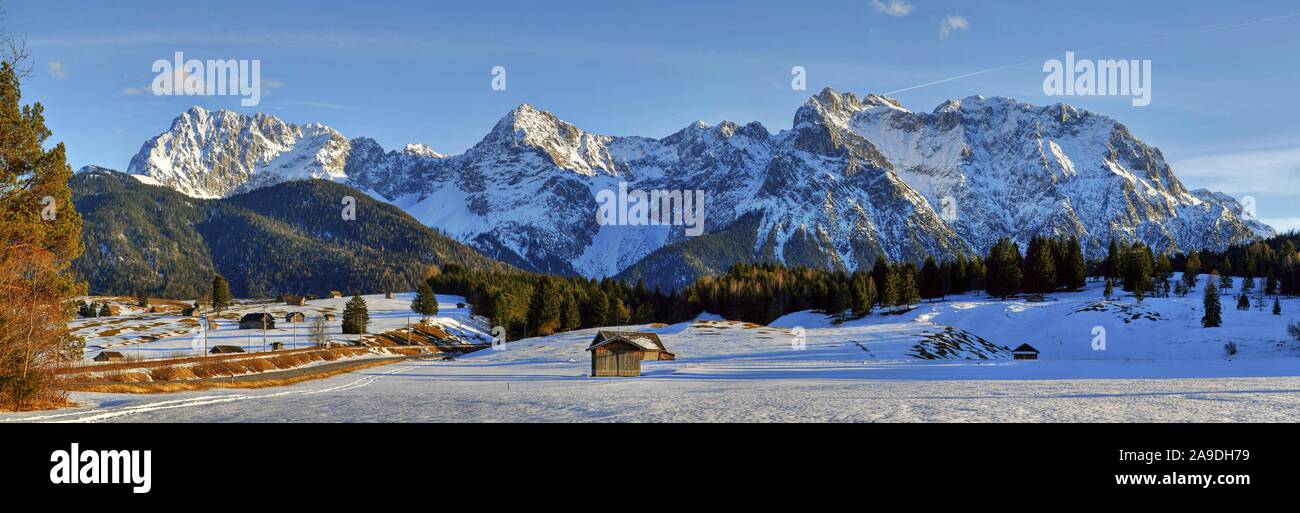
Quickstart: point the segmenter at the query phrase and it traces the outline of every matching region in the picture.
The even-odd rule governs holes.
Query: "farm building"
[[[291,312],[286,315],[285,322],[292,323],[298,323],[307,321],[305,315],[301,312]]]
[[[1034,360],[1038,359],[1039,351],[1028,344],[1022,344],[1012,351],[1014,359],[1019,360]]]
[[[211,354],[223,354],[242,353],[246,352],[239,346],[227,345],[218,345],[211,348],[209,352]]]
[[[257,313],[255,314],[247,314],[242,317],[239,322],[239,329],[275,329],[275,321],[274,316],[269,313]]]
[[[329,293],[331,298],[339,298],[343,297],[343,293],[340,291],[330,291]]]
[[[284,350],[284,343],[279,341],[274,341],[269,344],[270,350],[275,351]]]
[[[675,360],[675,355],[666,349],[657,334],[642,332],[629,332],[599,331],[593,339],[587,350],[592,353],[592,377],[632,377],[641,375],[641,360]]]
[[[126,359],[122,353],[114,351],[102,351],[92,359],[97,362],[122,361]]]
[[[181,316],[186,317],[199,317],[200,313],[199,309],[194,307],[188,307],[181,310]]]
[[[303,296],[289,295],[284,298],[285,304],[291,306],[305,306],[307,299]]]
[[[327,313],[323,314],[323,316],[326,321],[332,321],[336,318],[335,314],[331,313]]]

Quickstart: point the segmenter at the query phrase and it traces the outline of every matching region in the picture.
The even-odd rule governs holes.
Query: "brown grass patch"
[[[326,378],[345,373],[397,362],[396,358],[359,361],[352,365],[284,378],[254,380],[189,382],[178,382],[156,383],[149,382],[137,383],[117,383],[87,384],[72,386],[71,390],[90,392],[113,393],[161,393],[202,390],[214,388],[263,388],[288,385],[310,380]]]

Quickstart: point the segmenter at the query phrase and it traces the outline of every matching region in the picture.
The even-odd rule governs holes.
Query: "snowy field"
[[[198,319],[180,316],[179,306],[167,304],[157,305],[166,310],[160,313],[150,313],[130,302],[111,300],[111,304],[121,309],[121,315],[115,316],[78,319],[69,324],[74,334],[86,339],[85,359],[90,360],[102,350],[118,351],[129,357],[152,358],[198,356],[204,354],[205,334],[207,347],[222,345],[240,346],[247,352],[260,352],[279,341],[287,349],[307,346],[310,320],[326,313],[333,313],[336,317],[328,323],[328,336],[331,341],[348,342],[357,340],[359,335],[343,335],[341,322],[344,306],[352,297],[314,299],[303,306],[290,306],[280,302],[259,302],[237,301],[228,309],[213,316],[217,328],[209,331]],[[371,323],[367,331],[373,334],[404,328],[409,323],[418,323],[421,317],[409,309],[415,293],[401,293],[388,300],[382,294],[362,296],[367,303]],[[465,300],[461,296],[439,295],[439,316],[432,322],[448,332],[469,341],[490,342],[490,336],[471,321],[469,309],[456,307]],[[275,317],[276,327],[265,332],[261,330],[239,330],[238,319],[246,314],[269,312]],[[307,322],[286,323],[286,316],[291,312],[303,312]],[[102,302],[110,299],[102,297],[80,298],[92,302]]]
[[[793,313],[765,327],[710,317],[669,326],[626,327],[657,332],[677,360],[644,362],[642,378],[589,378],[590,358],[585,349],[595,329],[511,342],[504,351],[485,350],[451,361],[415,360],[275,389],[245,390],[228,389],[155,395],[73,393],[82,407],[62,411],[0,414],[0,421],[151,421],[176,422],[314,421],[913,421],[1296,422],[1300,417],[1300,345],[1286,337],[1285,323],[1300,318],[1300,299],[1282,300],[1282,316],[1271,315],[1271,308],[1236,311],[1233,296],[1224,296],[1223,328],[1200,328],[1201,290],[1182,298],[1149,298],[1140,306],[1130,297],[1102,303],[1100,285],[1092,284],[1083,292],[1051,295],[1047,302],[999,301],[972,294],[923,305],[904,314],[872,316],[839,324],[816,312]],[[1040,361],[1014,361],[1005,350],[1028,342],[1041,351]],[[1099,326],[1105,331],[1105,350],[1094,350]],[[1230,358],[1222,348],[1228,341],[1237,344],[1238,353]],[[943,356],[929,361],[917,355]]]

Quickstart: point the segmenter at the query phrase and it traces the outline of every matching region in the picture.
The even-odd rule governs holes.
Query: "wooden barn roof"
[[[246,314],[242,316],[239,322],[243,323],[247,321],[257,321],[265,319],[273,321],[274,317],[272,314],[263,312],[265,313],[254,313]]]
[[[1019,346],[1012,351],[1013,353],[1022,352],[1026,352],[1039,353],[1039,351],[1033,347],[1026,343]]]
[[[603,331],[598,332],[587,349],[589,351],[617,340],[621,340],[648,351],[667,351],[657,334],[646,332],[635,332]]]

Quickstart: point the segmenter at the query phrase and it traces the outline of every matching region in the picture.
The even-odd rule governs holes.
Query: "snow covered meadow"
[[[208,348],[218,345],[239,346],[247,352],[266,351],[275,343],[281,343],[285,349],[308,346],[309,323],[313,318],[329,313],[336,317],[328,323],[328,336],[331,341],[348,342],[357,340],[360,335],[342,335],[341,316],[345,304],[351,297],[314,299],[303,306],[290,306],[282,302],[238,300],[222,313],[212,315],[217,328],[208,330],[198,319],[181,315],[179,309],[184,303],[159,305],[165,312],[149,313],[146,308],[135,307],[133,298],[86,297],[81,300],[96,302],[106,301],[122,310],[119,316],[76,319],[69,324],[73,334],[86,340],[85,359],[90,360],[103,350],[118,351],[129,357],[154,358],[202,356],[206,342]],[[388,300],[381,294],[363,296],[368,305],[371,323],[369,333],[381,333],[398,329],[420,321],[420,316],[409,309],[415,293],[401,293]],[[439,316],[430,322],[465,340],[484,343],[492,339],[481,326],[473,322],[468,308],[457,307],[465,300],[459,296],[439,295]],[[239,330],[238,321],[244,314],[268,312],[275,317],[276,328],[267,330]],[[307,322],[290,323],[285,320],[290,312],[302,312]]]
[[[903,314],[871,316],[838,324],[820,312],[794,312],[764,327],[705,316],[687,323],[619,328],[654,331],[677,357],[675,361],[646,361],[640,378],[590,378],[590,356],[585,350],[596,330],[584,330],[512,342],[503,350],[484,350],[449,361],[418,359],[279,388],[252,390],[229,389],[150,395],[74,393],[79,409],[0,415],[1,421],[152,421],[175,422],[317,421],[875,421],[960,422],[975,421],[1230,422],[1295,421],[1300,419],[1300,345],[1287,336],[1285,323],[1300,318],[1300,298],[1282,299],[1282,316],[1272,315],[1270,308],[1237,311],[1231,295],[1224,298],[1223,328],[1201,328],[1201,288],[1183,298],[1149,298],[1139,305],[1131,296],[1103,302],[1100,284],[1090,284],[1085,291],[1047,296],[1047,301],[997,300],[974,293],[925,304]],[[399,295],[391,304],[380,298],[371,302],[372,317],[401,326],[406,306]],[[1038,361],[1013,361],[1006,350],[1027,342],[1042,352]],[[453,322],[462,313],[449,304],[438,322]],[[1097,327],[1105,331],[1104,350],[1100,350]],[[1238,347],[1231,357],[1223,349],[1230,341]]]

